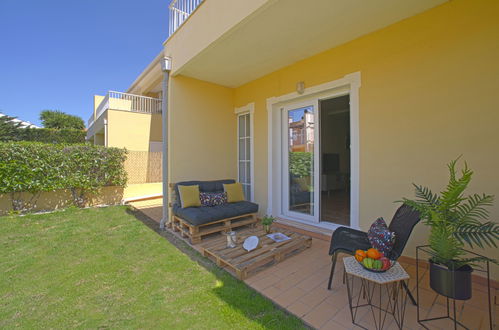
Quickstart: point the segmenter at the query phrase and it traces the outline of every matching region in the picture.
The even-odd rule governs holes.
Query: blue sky
[[[93,94],[104,94],[108,90],[125,91],[133,81],[161,50],[163,41],[167,38],[169,0],[150,0],[144,1],[120,0],[0,0],[0,112],[39,124],[39,112],[44,109],[55,109],[80,116],[86,121],[93,110]]]

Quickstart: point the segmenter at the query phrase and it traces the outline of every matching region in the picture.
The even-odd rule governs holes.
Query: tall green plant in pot
[[[484,257],[466,257],[465,246],[472,248],[476,246],[481,248],[488,247],[497,247],[496,242],[499,238],[499,224],[488,221],[488,207],[492,206],[493,196],[485,194],[477,194],[465,195],[465,191],[472,179],[473,171],[465,164],[459,175],[456,170],[456,164],[459,158],[447,164],[450,176],[446,189],[439,193],[434,193],[428,188],[414,184],[416,199],[414,200],[404,198],[403,202],[420,212],[423,223],[430,227],[428,243],[432,251],[432,256],[430,260],[430,286],[438,293],[451,298],[463,300],[471,298],[471,274],[474,263],[486,260],[497,263],[497,261]]]

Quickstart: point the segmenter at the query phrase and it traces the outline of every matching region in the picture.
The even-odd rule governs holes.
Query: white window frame
[[[319,186],[320,182],[319,167],[319,163],[315,159],[319,152],[319,138],[318,119],[320,115],[319,112],[319,104],[317,99],[311,99],[300,102],[292,102],[281,107],[282,124],[282,138],[281,145],[283,168],[281,175],[281,186],[282,214],[289,218],[297,218],[312,223],[319,223],[319,205],[320,191]],[[289,125],[288,121],[289,111],[306,107],[308,106],[312,106],[314,111],[314,146],[313,155],[314,159],[313,164],[313,214],[300,213],[290,209],[289,192],[290,188],[289,165]]]
[[[237,131],[236,139],[237,143],[237,151],[236,155],[237,167],[237,180],[239,180],[239,170],[240,172],[239,159],[239,117],[245,115],[249,114],[250,128],[250,133],[249,137],[250,141],[250,159],[249,163],[250,169],[250,201],[254,202],[255,198],[254,197],[255,193],[254,192],[255,188],[254,181],[255,180],[254,175],[254,103],[250,103],[242,107],[235,108]]]
[[[356,229],[360,228],[359,224],[360,166],[359,156],[360,152],[359,129],[359,90],[361,86],[361,72],[355,72],[346,75],[342,78],[319,85],[313,86],[305,89],[303,93],[294,92],[277,97],[271,97],[267,99],[268,130],[268,176],[267,187],[268,193],[267,210],[267,214],[289,219],[282,212],[282,179],[280,174],[282,171],[282,152],[279,141],[281,141],[282,129],[281,108],[287,104],[310,98],[325,99],[346,95],[350,96],[351,171],[350,208],[350,227]],[[335,230],[339,225],[325,222],[321,222],[317,224],[308,221],[308,224]],[[290,219],[299,222],[303,222],[298,219]]]

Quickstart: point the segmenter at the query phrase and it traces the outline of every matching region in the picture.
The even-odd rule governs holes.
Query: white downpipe
[[[104,119],[104,146],[107,147],[108,147],[108,123],[107,119]]]
[[[162,167],[163,208],[162,207],[163,214],[160,223],[160,229],[164,231],[165,225],[169,218],[169,198],[168,193],[169,193],[168,170],[168,93],[169,75],[171,68],[171,58],[165,56],[161,63],[161,68],[163,72],[162,93],[162,162],[163,166]]]

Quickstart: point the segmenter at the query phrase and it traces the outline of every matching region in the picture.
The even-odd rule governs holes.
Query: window
[[[253,172],[252,174],[253,167],[253,163],[252,159],[253,155],[252,149],[253,145],[252,129],[252,110],[249,106],[243,107],[245,108],[236,109],[237,116],[238,134],[238,180],[242,185],[246,200],[252,201],[254,196],[253,193]]]

